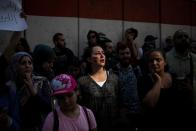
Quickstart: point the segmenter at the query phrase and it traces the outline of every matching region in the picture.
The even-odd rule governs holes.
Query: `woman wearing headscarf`
[[[37,44],[33,51],[34,70],[34,73],[37,75],[46,77],[50,81],[54,78],[55,74],[53,69],[53,65],[56,57],[55,53],[51,47],[45,44]]]
[[[51,90],[49,82],[45,77],[37,76],[32,75],[33,69],[33,63],[32,58],[28,53],[24,52],[19,52],[17,53],[16,53],[12,56],[10,64],[8,68],[8,77],[9,81],[5,85],[14,92],[13,98],[18,105],[19,114],[21,122],[20,123],[21,126],[20,131],[40,131],[43,120],[46,116],[51,110],[51,102],[50,98]]]

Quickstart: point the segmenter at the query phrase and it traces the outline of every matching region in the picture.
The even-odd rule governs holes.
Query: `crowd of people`
[[[27,40],[21,37],[21,32],[14,32],[9,43],[0,58],[0,130],[5,131],[83,131],[106,131],[110,130],[117,131],[121,130],[136,131],[168,131],[180,129],[188,130],[195,129],[194,122],[196,115],[196,56],[191,49],[191,40],[188,34],[182,30],[177,30],[173,35],[166,38],[167,46],[163,48],[159,48],[156,43],[157,37],[151,35],[147,35],[144,40],[144,44],[140,47],[135,40],[138,36],[138,30],[134,28],[128,28],[125,32],[125,36],[123,40],[115,44],[108,38],[104,35],[93,30],[89,30],[87,37],[88,42],[81,59],[74,54],[71,49],[66,47],[64,34],[60,33],[55,33],[52,39],[55,47],[50,47],[48,43],[41,44],[37,44],[33,50],[31,50]]]

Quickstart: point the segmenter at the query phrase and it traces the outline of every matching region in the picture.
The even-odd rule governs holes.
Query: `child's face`
[[[56,96],[57,99],[60,106],[62,110],[67,111],[67,110],[71,110],[76,106],[77,102],[77,92],[75,91],[72,92],[63,94]]]

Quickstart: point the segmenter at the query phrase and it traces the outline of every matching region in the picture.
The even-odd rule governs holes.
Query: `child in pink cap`
[[[83,107],[77,104],[77,99],[78,93],[77,88],[77,84],[75,80],[72,76],[66,74],[62,74],[57,76],[51,81],[52,88],[54,92],[53,92],[52,96],[54,96],[57,101],[59,106],[55,107],[54,111],[48,114],[43,125],[42,131],[91,131],[96,131],[97,126],[96,121],[94,115],[91,110],[85,107]]]

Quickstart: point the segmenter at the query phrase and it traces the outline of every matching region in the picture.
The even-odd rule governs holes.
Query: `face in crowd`
[[[130,65],[131,55],[130,49],[127,47],[125,48],[119,49],[118,54],[119,59],[122,66],[126,67]]]
[[[174,46],[177,52],[178,51],[180,53],[182,53],[186,51],[190,48],[190,40],[189,35],[185,32],[181,30],[177,30],[179,31],[176,31],[173,37]]]
[[[70,111],[75,109],[77,105],[77,95],[79,94],[77,90],[77,85],[76,81],[72,76],[65,74],[61,74],[52,79],[51,85],[53,90],[53,94],[52,94],[57,100],[60,107],[63,112]]]
[[[11,68],[10,72],[11,71],[8,75],[10,75],[11,79],[16,80],[16,78],[23,78],[21,79],[25,78],[24,79],[28,77],[31,77],[33,69],[32,57],[29,54],[25,52],[18,52],[16,53],[12,56],[12,57],[10,61],[10,70]]]
[[[112,42],[108,42],[104,44],[106,44],[106,46],[105,53],[110,54],[112,54],[114,51],[114,47]]]
[[[74,107],[75,109],[75,107],[77,103],[77,92],[76,91],[72,91],[72,92],[67,93],[56,96],[56,97],[58,100],[58,102],[62,110],[66,111],[67,110],[72,110]]]
[[[136,29],[132,28],[128,28],[125,32],[125,36],[126,40],[131,41],[131,42],[136,39],[137,35],[138,35],[138,31]]]
[[[96,46],[92,47],[92,49],[91,55],[88,59],[88,60],[91,64],[91,65],[99,67],[104,67],[105,65],[105,54],[103,49],[99,46]]]
[[[88,37],[88,39],[90,46],[95,46],[97,43],[97,37],[95,33],[90,33]]]
[[[150,70],[154,73],[160,74],[160,73],[164,72],[164,71],[166,64],[165,56],[164,55],[161,51],[157,50],[154,50],[150,52],[149,55],[149,62],[148,62]]]
[[[65,43],[65,39],[63,34],[59,35],[58,36],[56,42],[55,40],[55,45],[59,48],[64,48],[66,44]]]
[[[29,75],[27,74],[31,75],[33,70],[33,68],[32,59],[28,56],[23,56],[17,65],[16,70],[17,74],[22,77],[26,78],[26,75]]]
[[[44,62],[43,62],[41,66],[43,71],[48,72],[52,72],[55,59],[52,58],[48,60]]]

